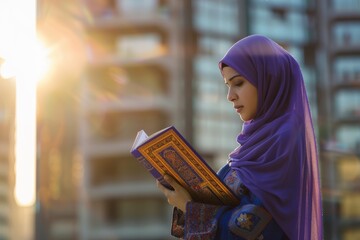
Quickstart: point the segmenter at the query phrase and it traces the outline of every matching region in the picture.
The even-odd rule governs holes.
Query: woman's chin
[[[240,119],[244,122],[248,121],[250,119],[246,118],[246,116],[241,116],[243,115],[239,114]]]

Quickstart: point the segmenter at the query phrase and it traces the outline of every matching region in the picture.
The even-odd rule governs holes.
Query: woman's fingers
[[[182,188],[182,187],[175,179],[168,175],[165,175],[164,178],[165,181],[169,184],[176,190],[180,188]]]
[[[166,195],[168,195],[168,192],[170,191],[172,190],[170,190],[163,185],[157,180],[156,181],[157,187]]]
[[[175,191],[169,189],[164,186],[157,180],[157,186],[163,193],[167,199],[169,204],[173,205],[173,200],[175,193]]]
[[[180,209],[184,212],[185,212],[186,208],[186,203],[191,200],[191,198],[189,194],[186,190],[186,189],[181,186],[175,179],[167,175],[163,177],[165,181],[175,189],[173,190],[168,189],[164,186],[157,180],[157,185],[158,187],[163,193],[167,199],[169,204],[179,208]]]

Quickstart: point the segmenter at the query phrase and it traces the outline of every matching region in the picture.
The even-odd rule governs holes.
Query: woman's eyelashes
[[[234,86],[238,87],[242,86],[244,81],[241,80],[239,81],[234,82]]]
[[[243,79],[234,79],[232,80],[230,85],[231,85],[235,87],[239,87],[243,85],[244,81]]]
[[[231,80],[231,81],[224,84],[228,87],[234,86],[232,87],[238,87],[242,86],[244,82],[244,80],[240,79],[239,80],[233,79],[235,80]]]

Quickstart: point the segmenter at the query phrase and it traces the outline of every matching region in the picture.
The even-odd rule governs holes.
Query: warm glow
[[[15,169],[16,178],[15,185],[15,197],[18,204],[24,206],[33,205],[35,201],[35,195],[36,183],[35,179],[36,167],[36,86],[35,79],[29,76],[25,79],[17,77],[16,92],[16,106],[15,155],[16,156]]]
[[[36,34],[36,0],[2,0],[0,3],[0,29],[1,33],[0,44],[0,57],[5,60],[1,67],[0,74],[5,78],[15,77],[16,81],[16,112],[15,135],[15,173],[16,177],[15,182],[15,198],[17,203],[22,206],[30,206],[35,203],[36,177],[36,88],[37,82],[47,69],[46,51],[38,42]]]
[[[44,75],[47,71],[49,67],[48,51],[40,41],[36,39],[32,39],[36,41],[26,42],[26,48],[20,51],[13,51],[3,57],[5,59],[3,64],[1,65],[0,72],[1,77],[6,79],[21,75],[21,72],[31,74],[32,81],[38,82]],[[30,81],[30,79],[25,79],[26,82]]]

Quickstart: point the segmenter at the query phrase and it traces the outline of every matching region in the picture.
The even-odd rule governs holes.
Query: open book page
[[[137,148],[141,144],[146,141],[147,138],[148,140],[148,135],[146,134],[144,130],[141,130],[138,132],[132,147],[131,150],[133,150]]]
[[[146,142],[148,140],[156,136],[170,128],[171,127],[167,127],[167,128],[162,129],[159,131],[154,133],[149,136],[148,136],[144,130],[141,130],[138,132],[132,147],[131,150],[133,150],[137,148],[142,144]]]

